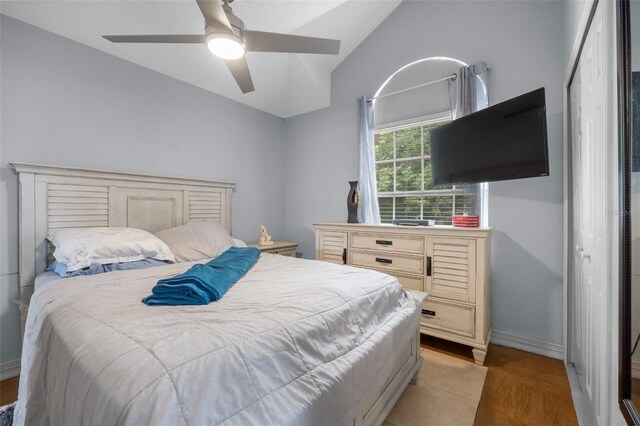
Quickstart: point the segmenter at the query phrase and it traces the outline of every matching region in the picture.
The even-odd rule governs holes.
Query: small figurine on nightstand
[[[258,244],[261,246],[269,246],[274,244],[273,240],[272,242],[272,237],[269,235],[265,226],[261,225],[261,235],[260,240]]]

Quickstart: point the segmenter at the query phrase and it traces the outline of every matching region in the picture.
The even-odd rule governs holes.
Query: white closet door
[[[587,36],[576,73],[570,87],[570,92],[573,217],[573,243],[574,249],[572,279],[569,295],[570,299],[569,361],[574,364],[583,393],[589,415],[596,424],[603,425],[608,424],[610,412],[609,407],[609,385],[610,319],[608,313],[609,304],[607,287],[609,272],[608,264],[610,219],[608,186],[609,176],[607,156],[616,151],[610,146],[616,142],[610,137],[610,96],[608,84],[612,71],[607,61],[612,51],[608,44],[608,34],[604,32],[606,12],[600,3],[598,7]]]

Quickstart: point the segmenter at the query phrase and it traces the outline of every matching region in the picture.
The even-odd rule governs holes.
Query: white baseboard
[[[596,425],[598,424],[596,420],[590,413],[588,409],[588,402],[578,380],[577,373],[573,364],[566,365],[566,369],[569,381],[575,410],[579,425]],[[619,424],[625,424],[624,422]]]
[[[491,343],[503,346],[514,348],[560,360],[564,360],[564,349],[563,345],[543,341],[520,336],[504,332],[498,331],[494,329],[491,338]]]
[[[0,364],[0,381],[2,381],[15,377],[19,376],[20,372],[20,367],[21,361],[20,359],[17,359],[1,363]]]

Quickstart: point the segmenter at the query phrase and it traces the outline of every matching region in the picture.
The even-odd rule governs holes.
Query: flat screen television
[[[544,87],[452,121],[446,124],[430,130],[432,177],[432,185],[465,184],[545,176],[549,175],[545,96]]]

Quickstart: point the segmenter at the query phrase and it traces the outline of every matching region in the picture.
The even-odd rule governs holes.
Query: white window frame
[[[392,220],[396,219],[396,198],[411,197],[448,196],[452,196],[452,215],[456,214],[456,195],[476,195],[475,203],[480,203],[479,199],[480,195],[469,191],[467,189],[454,186],[448,189],[424,189],[424,161],[431,161],[431,155],[424,155],[424,135],[422,132],[421,137],[421,155],[399,159],[396,158],[396,142],[394,136],[393,147],[393,158],[389,160],[375,160],[376,173],[378,164],[393,164],[393,191],[377,192],[378,199],[383,198],[392,198]],[[396,164],[398,161],[402,162],[412,160],[421,160],[422,168],[421,190],[409,191],[396,191],[396,175],[397,171]],[[448,111],[430,115],[394,123],[387,124],[374,130],[374,134],[400,130],[415,127],[422,126],[430,122],[448,120],[452,120],[452,114]],[[424,203],[420,203],[420,217],[424,219]],[[477,204],[474,208],[478,208]]]

